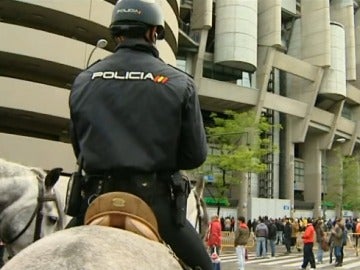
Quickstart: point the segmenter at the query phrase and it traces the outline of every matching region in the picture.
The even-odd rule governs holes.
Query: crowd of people
[[[244,270],[245,264],[246,245],[252,233],[254,235],[256,246],[256,257],[260,258],[270,256],[274,257],[276,252],[276,245],[285,245],[287,255],[295,251],[299,252],[303,251],[303,262],[299,269],[305,269],[310,264],[311,269],[315,269],[317,264],[323,264],[324,252],[329,251],[330,255],[329,264],[335,263],[335,267],[341,267],[344,259],[344,246],[346,246],[348,239],[352,240],[356,249],[359,245],[360,231],[360,219],[354,218],[342,219],[340,218],[330,219],[326,221],[320,218],[315,219],[311,218],[271,218],[264,216],[257,219],[245,221],[244,217],[238,217],[237,222],[234,217],[219,217],[215,215],[210,223],[207,241],[211,255],[215,252],[219,255],[221,248],[221,239],[222,231],[234,232],[235,237],[234,244],[239,264],[240,270]],[[317,250],[316,257],[313,251],[314,244],[317,246]],[[353,233],[353,237],[349,238],[349,233]]]

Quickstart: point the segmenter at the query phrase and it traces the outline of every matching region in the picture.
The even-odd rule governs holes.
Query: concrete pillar
[[[239,173],[239,177],[241,177],[241,181],[239,187],[238,209],[237,208],[238,216],[243,216],[248,219],[248,175],[247,173]]]
[[[336,207],[335,212],[336,210],[336,217],[341,217],[342,215],[342,191],[343,187],[342,183],[341,172],[343,168],[342,161],[342,159],[338,152],[337,148],[333,148],[333,149],[326,152],[326,162],[328,167],[328,171],[327,184],[329,185],[336,186],[338,195],[334,198],[334,202]],[[328,187],[328,192],[335,192],[329,190],[330,188]]]
[[[304,160],[305,164],[304,173],[304,200],[310,202],[314,202],[313,217],[317,218],[322,216],[321,207],[321,151],[319,146],[319,142],[320,138],[316,136],[312,136],[305,141],[304,152]]]
[[[289,116],[287,116],[287,127],[285,131],[286,134],[284,140],[285,140],[284,151],[284,168],[285,172],[284,173],[284,181],[282,181],[283,185],[282,191],[284,200],[285,199],[289,199],[291,204],[291,217],[294,217],[294,144],[291,140],[292,136],[291,135],[291,120]]]

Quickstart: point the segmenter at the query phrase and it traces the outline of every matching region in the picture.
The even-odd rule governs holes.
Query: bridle
[[[29,220],[23,229],[15,236],[9,240],[4,240],[3,238],[3,242],[7,245],[9,245],[13,243],[22,236],[25,232],[30,226],[35,218],[36,218],[35,228],[34,232],[33,243],[41,238],[41,234],[43,217],[42,208],[43,210],[43,204],[48,201],[53,201],[55,204],[60,217],[60,206],[55,193],[53,194],[45,195],[45,191],[44,185],[42,179],[38,176],[37,175],[38,185],[38,192],[37,203],[35,208]]]
[[[202,197],[195,191],[197,190],[193,190],[194,195],[196,200],[196,203],[197,215],[195,223],[195,229],[198,229],[199,234],[202,239],[204,239],[206,235],[207,231],[207,230],[204,231],[203,223],[207,224],[207,217],[206,208],[205,210],[206,205]],[[203,209],[203,216],[200,214],[202,213],[201,208]]]
[[[195,190],[193,192],[195,197],[196,203],[197,215],[195,223],[195,230],[197,227],[199,232],[200,236],[202,232],[202,225],[201,227],[202,223],[201,212],[200,206],[201,208],[200,200],[199,196]]]

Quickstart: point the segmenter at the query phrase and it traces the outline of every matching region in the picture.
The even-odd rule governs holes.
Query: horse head
[[[205,186],[205,182],[203,178],[199,176],[197,180],[193,180],[190,182],[196,183],[192,189],[189,195],[187,203],[187,218],[192,225],[193,225],[200,235],[200,236],[204,240],[208,229],[208,224],[209,220],[207,210],[206,204],[203,198],[203,195]]]
[[[6,245],[10,257],[14,256],[23,249],[38,239],[63,228],[63,222],[64,216],[60,198],[54,186],[60,175],[62,169],[58,168],[52,170],[47,173],[41,169],[37,168],[31,168],[15,163],[10,162],[0,159],[0,237]]]
[[[62,170],[62,168],[54,168],[48,172],[45,178],[44,183],[44,192],[42,212],[43,218],[41,226],[42,228],[42,235],[45,236],[50,234],[56,231],[64,229],[64,215],[63,208],[58,190],[54,188],[57,182],[60,177]]]

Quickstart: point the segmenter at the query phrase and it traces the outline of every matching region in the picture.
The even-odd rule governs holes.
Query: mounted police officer
[[[122,191],[132,193],[143,199],[151,208],[155,214],[162,239],[169,244],[179,258],[189,266],[195,269],[211,270],[213,266],[203,244],[195,230],[186,219],[186,200],[188,193],[188,187],[178,171],[199,167],[205,160],[207,153],[206,138],[198,99],[192,77],[164,63],[159,57],[159,53],[155,46],[157,40],[164,38],[164,21],[161,9],[153,0],[123,0],[117,2],[113,12],[110,30],[117,45],[114,53],[85,70],[75,79],[70,96],[71,132],[73,148],[85,174],[82,184],[82,202],[80,211],[70,223],[70,227],[82,224],[85,211],[93,198],[101,194],[114,191]]]

